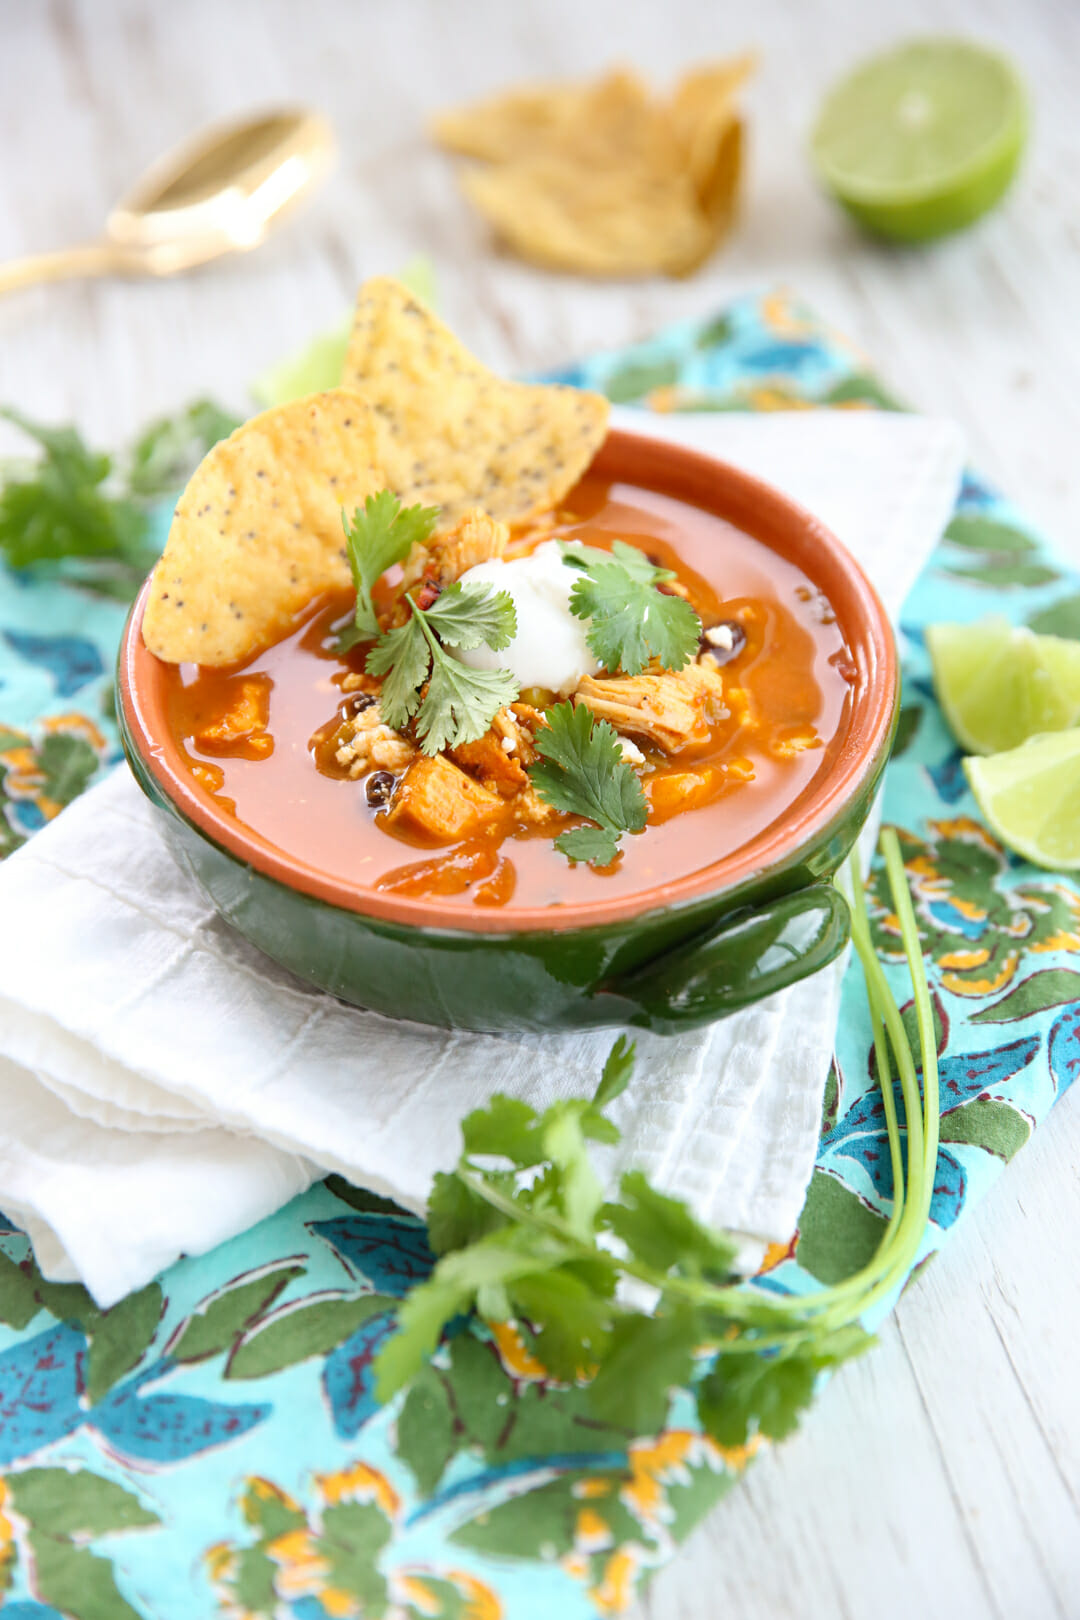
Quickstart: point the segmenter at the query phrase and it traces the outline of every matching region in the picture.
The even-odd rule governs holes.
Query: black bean
[[[376,696],[372,693],[360,691],[352,694],[346,698],[343,708],[344,713],[346,717],[360,714],[375,704],[377,700]]]
[[[722,622],[718,625],[709,627],[709,629],[725,628],[730,630],[732,643],[729,649],[722,644],[714,645],[708,638],[708,630],[704,631],[699,642],[701,652],[707,653],[720,665],[724,665],[736,658],[743,650],[747,639],[745,630],[741,624],[734,620]]]
[[[368,804],[373,807],[380,807],[387,803],[392,795],[396,784],[396,779],[390,771],[380,770],[369,775],[366,780],[366,796]]]

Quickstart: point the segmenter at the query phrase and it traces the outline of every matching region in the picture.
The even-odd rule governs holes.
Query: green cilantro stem
[[[436,1344],[442,1323],[472,1303],[494,1320],[517,1316],[535,1336],[538,1355],[554,1354],[557,1375],[572,1381],[591,1365],[594,1405],[600,1414],[621,1410],[627,1378],[633,1382],[636,1410],[662,1422],[656,1403],[668,1387],[690,1384],[704,1429],[725,1444],[756,1431],[782,1439],[811,1398],[818,1373],[857,1353],[870,1342],[861,1322],[907,1278],[926,1238],[938,1149],[939,1087],[934,1014],[912,901],[896,831],[886,830],[880,844],[910,972],[921,1056],[922,1080],[897,1002],[873,947],[857,858],[852,857],[852,941],[863,970],[894,1181],[893,1201],[881,1242],[868,1264],[840,1283],[799,1295],[766,1294],[754,1281],[713,1281],[730,1273],[735,1250],[699,1224],[684,1204],[656,1191],[638,1171],[623,1176],[619,1202],[604,1204],[587,1155],[587,1139],[616,1142],[619,1133],[603,1111],[629,1080],[633,1054],[624,1039],[615,1045],[594,1100],[566,1099],[539,1115],[523,1102],[500,1096],[464,1121],[465,1149],[453,1174],[438,1178],[430,1207],[433,1246],[442,1254],[431,1280],[410,1293],[399,1332],[379,1353],[378,1380],[384,1398],[407,1382]],[[611,1293],[620,1278],[640,1281],[659,1296],[655,1313],[632,1310]],[[907,1158],[894,1090],[894,1070],[904,1104]],[[605,1232],[619,1237],[617,1253],[596,1240]],[[510,1161],[511,1169],[492,1169],[474,1158]]]

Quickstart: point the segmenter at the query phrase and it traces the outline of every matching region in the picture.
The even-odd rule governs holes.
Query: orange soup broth
[[[229,671],[182,664],[170,671],[169,722],[196,777],[229,813],[277,847],[340,879],[404,895],[437,895],[457,904],[551,906],[638,891],[696,872],[741,847],[786,814],[826,766],[845,735],[852,672],[838,624],[818,590],[797,568],[716,516],[655,492],[586,478],[554,525],[522,536],[513,553],[557,536],[603,547],[624,538],[676,572],[706,623],[735,620],[747,630],[746,645],[722,670],[729,714],[714,726],[707,741],[672,757],[644,746],[651,768],[643,777],[651,804],[645,831],[624,837],[618,861],[604,870],[569,863],[552,842],[571,817],[506,835],[506,829],[439,849],[380,826],[360,780],[322,773],[314,763],[313,738],[332,722],[343,701],[342,680],[363,667],[363,648],[344,660],[327,649],[331,626],[350,611],[349,594],[318,598],[288,636]],[[249,723],[253,698],[258,723],[241,736],[206,736],[246,690]]]

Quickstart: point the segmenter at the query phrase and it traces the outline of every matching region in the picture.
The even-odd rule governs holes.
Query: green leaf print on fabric
[[[66,1540],[57,1540],[33,1528],[29,1533],[28,1542],[35,1575],[34,1586],[42,1600],[73,1620],[145,1620],[124,1597],[117,1586],[112,1564],[89,1549]]]
[[[33,1526],[51,1536],[93,1538],[110,1532],[150,1526],[161,1522],[156,1513],[144,1507],[137,1496],[124,1486],[86,1470],[38,1467],[5,1476],[17,1512]]]
[[[640,399],[655,389],[674,385],[679,380],[680,366],[676,358],[667,358],[649,362],[634,362],[611,373],[604,386],[604,392],[613,403],[625,403]]]
[[[0,1320],[17,1327],[26,1326],[42,1308],[59,1321],[72,1322],[82,1329],[89,1343],[85,1367],[86,1395],[91,1406],[100,1401],[142,1358],[153,1339],[164,1308],[164,1297],[160,1286],[154,1282],[106,1311],[97,1306],[83,1285],[52,1283],[41,1276],[30,1254],[18,1265],[8,1256],[0,1253]]]
[[[101,1400],[115,1384],[139,1363],[153,1339],[163,1312],[164,1298],[159,1285],[151,1284],[121,1301],[114,1307],[83,1324],[90,1340],[87,1368],[87,1397],[92,1405]]]
[[[550,1559],[565,1556],[575,1549],[581,1512],[587,1511],[594,1520],[592,1540],[607,1548],[640,1538],[641,1524],[620,1501],[617,1490],[632,1477],[628,1468],[621,1471],[573,1471],[499,1505],[485,1515],[461,1527],[450,1537],[456,1544],[494,1555],[522,1558]]]
[[[37,752],[38,765],[44,776],[44,793],[62,808],[70,803],[84,791],[100,766],[100,756],[85,738],[68,733],[52,732],[44,738]]]
[[[943,571],[961,581],[998,589],[1013,587],[1032,588],[1053,583],[1061,577],[1057,570],[1042,563],[1002,562],[987,564],[973,568],[948,568]]]
[[[903,409],[894,395],[890,392],[873,376],[862,374],[855,374],[830,387],[822,396],[821,403],[828,406],[861,405],[892,411]]]
[[[88,1470],[57,1468],[27,1468],[0,1478],[0,1491],[5,1491],[15,1514],[26,1523],[27,1531],[21,1544],[29,1555],[33,1588],[40,1599],[73,1620],[145,1620],[120,1592],[111,1562],[92,1551],[87,1542],[109,1533],[149,1528],[161,1523],[158,1515],[145,1507],[132,1490]]]
[[[256,1321],[234,1344],[224,1371],[224,1377],[233,1380],[260,1378],[297,1364],[315,1355],[324,1355],[348,1338],[361,1324],[372,1316],[397,1307],[398,1300],[375,1294],[348,1297],[338,1294],[322,1294],[289,1303]]]
[[[885,1219],[834,1176],[822,1170],[815,1170],[799,1220],[796,1256],[801,1266],[824,1285],[840,1283],[869,1263],[880,1244],[885,1224]]]
[[[943,1143],[962,1143],[981,1148],[1007,1161],[1026,1144],[1032,1132],[1032,1122],[1022,1113],[1003,1100],[991,1098],[978,1098],[941,1116],[940,1139]]]
[[[934,963],[941,988],[961,997],[986,997],[1008,988],[1029,956],[1055,952],[1080,953],[1080,895],[1064,883],[1032,878],[1009,888],[998,883],[1009,876],[1009,861],[1001,845],[973,818],[964,816],[928,822],[926,839],[898,828],[905,865],[916,899],[916,915],[923,947]],[[902,960],[900,937],[882,872],[878,867],[870,873],[867,890],[875,948],[887,959]]]
[[[1064,968],[1054,968],[1035,972],[997,1002],[972,1015],[970,1021],[975,1024],[995,1024],[1016,1021],[1043,1010],[1080,1001],[1080,972]]]
[[[1080,593],[1066,596],[1037,613],[1027,619],[1028,627],[1040,634],[1051,634],[1070,639],[1080,639]]]
[[[316,1552],[326,1560],[330,1586],[356,1599],[362,1616],[380,1616],[385,1612],[388,1596],[387,1580],[375,1565],[378,1556],[391,1540],[392,1526],[376,1501],[348,1501],[326,1506],[322,1516],[322,1533],[314,1542]]]
[[[363,1188],[354,1186],[336,1173],[325,1178],[324,1184],[328,1191],[354,1209],[362,1213],[387,1214],[412,1219],[414,1213],[390,1199]]]
[[[291,1256],[237,1277],[203,1301],[197,1310],[188,1316],[165,1348],[172,1359],[181,1362],[192,1362],[206,1359],[231,1348],[244,1332],[253,1326],[289,1283],[304,1272],[303,1256]]]
[[[992,554],[1019,554],[1037,550],[1036,542],[1024,531],[1014,526],[977,513],[960,513],[951,520],[944,533],[943,540],[966,549]]]
[[[423,1484],[424,1495],[435,1490],[451,1460],[465,1450],[478,1449],[486,1464],[495,1466],[525,1458],[542,1459],[545,1454],[600,1454],[623,1450],[634,1432],[627,1422],[600,1422],[587,1390],[573,1386],[561,1387],[539,1380],[515,1385],[514,1371],[535,1377],[541,1370],[525,1344],[509,1329],[499,1329],[498,1347],[463,1333],[449,1344],[446,1365],[429,1364],[410,1388],[398,1423],[398,1454]]]
[[[22,1329],[30,1323],[41,1308],[40,1302],[35,1291],[32,1276],[0,1250],[0,1322],[16,1329]]]
[[[895,759],[906,753],[916,740],[924,711],[921,705],[911,704],[901,708],[890,757]]]

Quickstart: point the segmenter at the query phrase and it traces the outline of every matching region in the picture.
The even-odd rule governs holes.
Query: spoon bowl
[[[320,114],[301,108],[273,110],[212,127],[158,159],[109,215],[101,241],[0,266],[0,294],[42,281],[101,274],[169,276],[234,252],[248,251],[259,245],[291,208],[324,178],[334,160],[336,145],[331,126]]]

